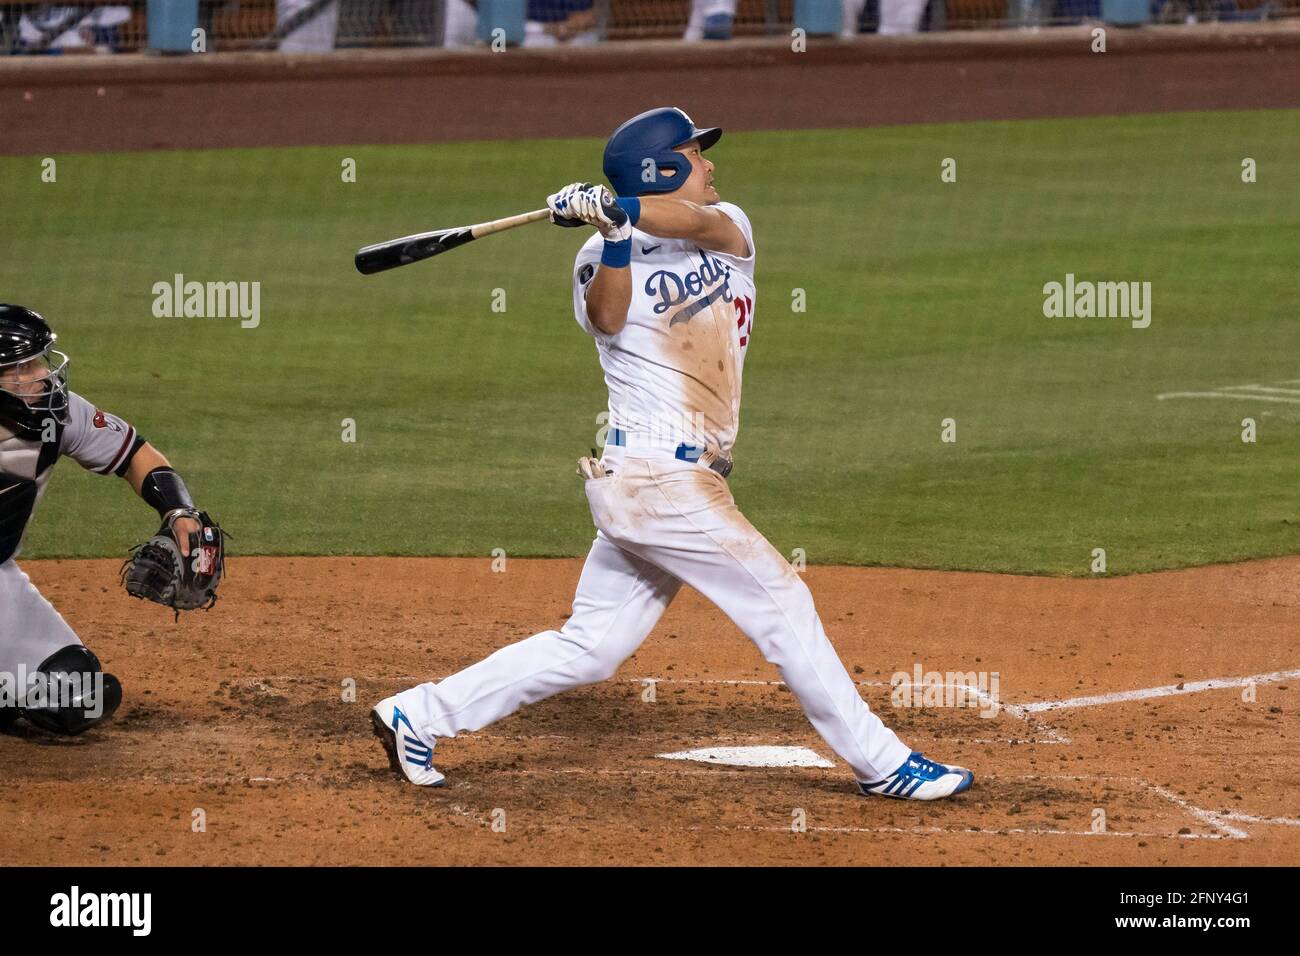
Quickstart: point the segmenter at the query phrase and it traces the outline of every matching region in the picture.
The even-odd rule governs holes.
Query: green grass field
[[[742,204],[755,224],[759,292],[733,486],[740,506],[783,552],[804,547],[810,562],[1087,574],[1091,548],[1106,548],[1111,574],[1300,551],[1297,469],[1300,454],[1300,325],[1294,309],[1300,222],[1300,113],[1275,111],[727,135],[712,153],[722,196]],[[0,298],[40,309],[60,330],[77,392],[131,419],[185,474],[199,501],[234,533],[234,554],[583,554],[593,532],[573,463],[593,445],[605,396],[593,344],[572,321],[568,272],[583,233],[538,224],[393,273],[363,279],[351,267],[353,250],[369,241],[536,208],[562,183],[599,177],[600,142],[585,139],[504,143],[60,156],[56,183],[41,183],[40,157],[0,159],[0,200],[9,252],[0,266]],[[155,517],[120,481],[89,475],[65,460],[52,483],[24,550],[27,557],[118,555],[154,527]],[[179,272],[188,279],[261,281],[261,326],[243,330],[236,319],[155,319],[151,287]],[[1044,282],[1079,279],[1151,281],[1154,320],[1143,330],[1122,319],[1047,319],[1042,312]],[[1155,398],[1158,394],[1248,384],[1296,390],[1290,401]],[[957,183],[940,182],[942,158],[957,159]],[[1242,158],[1257,160],[1258,183],[1241,182]],[[939,441],[944,417],[957,420],[957,443]],[[1241,442],[1241,420],[1258,422],[1258,442]],[[340,181],[343,158],[356,158],[357,182]],[[791,311],[792,289],[806,289],[806,312]],[[342,442],[342,419],[356,420],[357,442]],[[493,289],[505,289],[506,313],[492,312]]]

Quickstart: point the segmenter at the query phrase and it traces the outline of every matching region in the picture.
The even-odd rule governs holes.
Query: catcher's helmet
[[[40,435],[47,419],[52,418],[61,424],[67,424],[69,403],[67,380],[68,357],[53,348],[57,337],[40,314],[21,306],[0,304],[0,420],[10,423],[24,433]],[[35,367],[27,366],[35,361]]]
[[[677,107],[663,107],[644,112],[622,124],[611,136],[604,151],[603,168],[608,181],[618,195],[631,196],[648,193],[665,193],[677,190],[686,181],[691,169],[689,161],[674,149],[697,139],[701,150],[706,150],[716,143],[723,133],[720,128],[697,129],[689,115]]]

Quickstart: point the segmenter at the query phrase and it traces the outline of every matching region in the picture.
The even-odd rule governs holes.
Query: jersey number
[[[741,331],[739,339],[740,346],[745,347],[752,331],[753,317],[753,303],[751,297],[736,298],[735,303],[738,313],[737,326]]]

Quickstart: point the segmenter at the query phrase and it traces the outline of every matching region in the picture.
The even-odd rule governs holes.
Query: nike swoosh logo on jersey
[[[655,244],[657,245],[647,246],[643,245],[642,251],[643,255],[648,255],[661,248],[663,244]]]

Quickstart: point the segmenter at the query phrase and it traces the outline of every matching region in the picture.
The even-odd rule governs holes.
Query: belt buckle
[[[733,466],[732,460],[723,457],[718,453],[706,447],[701,447],[680,443],[675,452],[675,457],[679,460],[702,464],[719,474],[725,479],[731,473]]]

